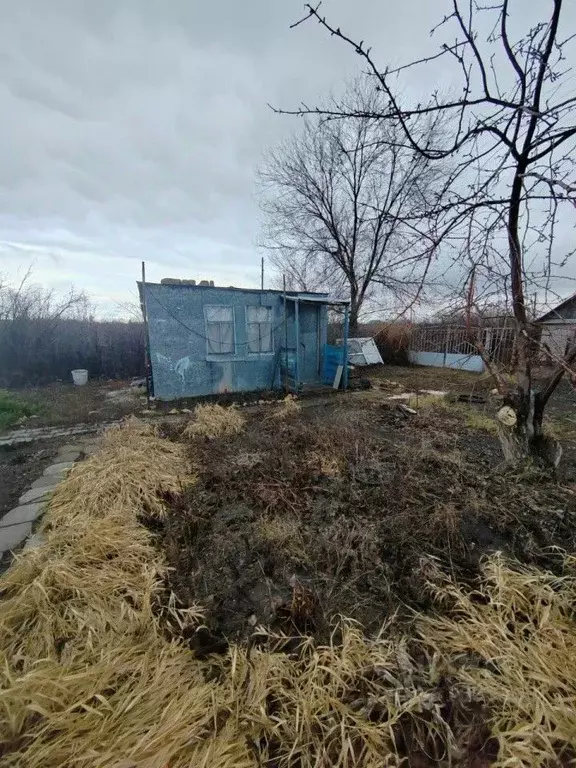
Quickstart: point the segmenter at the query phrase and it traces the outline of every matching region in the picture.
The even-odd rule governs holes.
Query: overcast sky
[[[117,313],[115,302],[130,299],[144,258],[150,281],[166,276],[214,279],[217,284],[255,286],[259,281],[258,217],[253,176],[264,151],[297,126],[296,119],[273,114],[267,103],[290,107],[303,100],[313,103],[360,69],[354,53],[310,22],[291,31],[288,26],[303,14],[302,0],[38,0],[0,0],[0,273],[13,277],[32,263],[35,280],[62,289],[71,283],[90,292],[102,315]],[[428,0],[324,0],[324,12],[345,30],[372,43],[382,62],[399,63],[433,50],[438,43],[427,35],[444,3]],[[411,83],[426,94],[429,83]]]

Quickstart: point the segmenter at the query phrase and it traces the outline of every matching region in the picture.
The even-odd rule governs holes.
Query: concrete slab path
[[[122,423],[121,419],[109,422],[92,424],[79,424],[69,427],[53,427],[25,428],[14,430],[7,434],[0,437],[0,447],[9,446],[33,442],[40,440],[51,439],[59,437],[74,436],[99,432],[108,427],[113,425]],[[78,446],[71,446],[69,445],[65,447],[76,450]]]
[[[46,468],[43,473],[44,476],[57,476],[59,477],[64,475],[70,470],[74,463],[75,462],[60,462],[58,459],[58,462],[51,465]]]
[[[52,494],[55,486],[48,485],[43,487],[32,488],[20,497],[18,503],[21,505],[42,501],[47,501]]]
[[[44,474],[34,482],[31,488],[20,497],[18,506],[10,511],[0,519],[0,556],[5,552],[17,548],[31,533],[34,525],[44,513],[46,505],[60,481],[65,477],[82,453],[93,452],[95,445],[93,441],[85,448],[82,443],[63,446],[59,451],[54,463],[44,470]],[[28,548],[39,545],[43,539],[42,534],[34,534],[31,538],[32,542]]]

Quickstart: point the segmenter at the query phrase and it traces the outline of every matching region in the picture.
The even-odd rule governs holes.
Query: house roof
[[[572,303],[574,303],[574,319],[576,319],[576,293],[563,301],[554,308],[535,320],[536,323],[545,322],[551,320],[557,319],[559,320],[563,319],[559,312]]]

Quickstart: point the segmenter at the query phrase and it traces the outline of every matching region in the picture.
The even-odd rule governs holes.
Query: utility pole
[[[142,306],[144,322],[144,357],[146,384],[147,409],[150,409],[150,380],[151,372],[149,358],[148,320],[147,312],[146,289],[146,282],[145,263],[143,260],[141,264],[142,276]]]
[[[284,384],[286,393],[289,391],[288,372],[288,334],[287,311],[286,281],[286,276],[283,273],[283,294],[284,316],[284,346],[285,368]]]

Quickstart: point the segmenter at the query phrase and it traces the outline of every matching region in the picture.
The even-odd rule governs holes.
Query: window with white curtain
[[[233,307],[219,306],[209,306],[205,308],[207,347],[208,354],[233,354],[235,350],[234,327],[234,314]]]
[[[248,349],[250,353],[269,353],[273,351],[272,336],[272,308],[263,306],[246,306],[247,331]]]

